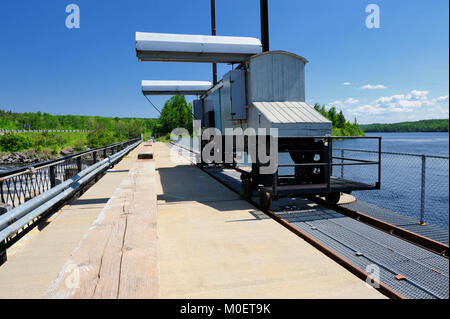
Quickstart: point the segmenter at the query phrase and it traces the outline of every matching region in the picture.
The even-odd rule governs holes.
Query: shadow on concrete
[[[112,170],[107,170],[106,173],[120,173],[129,172],[129,170],[116,170],[110,169]]]
[[[72,203],[71,202],[71,206],[83,205],[100,204],[104,204],[108,202],[110,198],[109,197],[107,198],[103,198],[85,199],[79,199]]]
[[[163,200],[168,203],[185,203],[195,201],[211,207],[220,212],[224,212],[236,210],[246,210],[255,217],[239,220],[231,220],[227,222],[241,222],[256,221],[270,218],[245,200],[239,200],[239,195],[229,189],[195,166],[185,165],[158,169],[163,190],[163,194],[157,196],[157,200]],[[316,204],[304,198],[282,198],[273,203],[271,211],[278,215],[290,223],[301,222],[306,222],[339,218],[344,216],[324,207]],[[236,174],[232,175],[227,172],[222,172],[215,170],[214,175],[233,189],[240,188],[240,183]],[[258,202],[258,198],[253,198],[254,201]]]
[[[198,202],[202,204],[213,208],[220,212],[224,212],[236,210],[251,210],[255,207],[243,200],[239,200],[239,195],[229,189],[212,178],[207,174],[195,166],[189,165],[179,165],[174,167],[163,167],[157,169],[162,187],[164,193],[157,196],[157,200],[163,200],[167,203],[179,203],[188,204],[188,202]]]

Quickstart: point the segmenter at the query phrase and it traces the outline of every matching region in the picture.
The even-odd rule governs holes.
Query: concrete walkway
[[[237,195],[175,153],[166,144],[156,143],[155,148],[156,173],[158,204],[158,237],[160,257],[160,297],[165,298],[385,298],[373,288],[368,288],[365,283],[324,255],[306,242],[263,214],[247,202],[238,199]]]
[[[188,162],[184,157],[172,153],[166,144],[156,143],[153,150],[155,159],[144,163],[137,160],[137,154],[144,150],[144,145],[133,151],[73,204],[66,207],[43,223],[43,227],[30,233],[9,251],[9,259],[0,269],[0,298],[262,298],[385,298],[379,292],[372,288],[298,237],[244,201],[238,199],[237,195]],[[70,265],[75,265],[79,272],[75,277]],[[157,208],[157,215],[152,212],[152,204]]]

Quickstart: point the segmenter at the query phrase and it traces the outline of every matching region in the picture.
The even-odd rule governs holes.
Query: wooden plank
[[[136,160],[129,172],[88,231],[56,279],[43,297],[50,298],[157,298],[159,294],[159,276],[156,221],[156,202],[154,161]]]
[[[154,162],[149,163],[144,160],[137,163],[134,176],[136,185],[138,185],[133,193],[134,197],[129,210],[129,214],[127,217],[127,229],[124,238],[124,242],[121,269],[120,285],[118,295],[119,298],[159,298],[159,273],[158,260],[156,199],[155,178]]]

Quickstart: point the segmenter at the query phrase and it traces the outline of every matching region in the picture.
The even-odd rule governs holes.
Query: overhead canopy
[[[149,33],[136,32],[136,51],[139,61],[162,61],[185,62],[200,62],[235,63],[245,61],[249,57],[262,52],[262,46],[260,40],[256,38],[244,37],[218,36],[196,35]]]
[[[142,90],[145,95],[199,95],[204,93],[211,88],[212,84],[208,81],[164,81],[142,80]]]

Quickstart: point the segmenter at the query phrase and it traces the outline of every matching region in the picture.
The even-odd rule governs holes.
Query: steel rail
[[[324,200],[318,197],[309,197],[309,199],[318,204],[336,211],[346,216],[383,231],[397,237],[442,256],[448,259],[449,257],[449,246],[429,238],[410,231],[365,214],[340,205],[330,205]]]
[[[61,192],[64,189],[68,187],[75,182],[111,159],[108,157],[99,162],[95,164],[90,166],[76,175],[69,179],[41,194],[33,198],[19,206],[0,216],[0,230],[4,228],[6,224],[7,225],[11,223],[11,221],[20,218],[30,211],[42,204],[40,203],[47,201],[51,199]]]
[[[69,197],[78,190],[85,183],[90,180],[96,175],[114,163],[127,153],[139,145],[141,141],[138,141],[119,152],[103,160],[98,163],[87,168],[71,179],[34,198],[33,199],[1,216],[0,223],[0,242],[2,242],[12,235],[16,233],[31,221],[44,213],[57,203]]]
[[[103,150],[105,150],[125,144],[130,143],[136,142],[141,139],[133,139],[128,141],[120,142],[116,143],[105,146],[94,148],[84,151],[78,153],[72,154],[52,160],[42,162],[38,163],[11,169],[0,172],[0,178],[7,177],[11,176],[11,175],[19,173],[24,172],[26,173],[28,169],[38,169],[47,167],[50,165],[57,164],[63,161],[70,159],[74,159],[85,155]]]
[[[306,241],[330,258],[362,280],[366,280],[368,278],[372,278],[370,274],[355,265],[346,259],[342,257],[318,241],[291,224],[281,217],[269,210],[263,210],[258,203],[250,199],[246,200],[251,204],[259,209],[267,215],[289,230]],[[383,282],[379,282],[379,286],[378,290],[384,295],[392,299],[406,299],[406,297],[391,288]],[[232,191],[238,194],[238,191],[226,183],[209,172],[205,169],[199,168],[204,172],[223,185]],[[187,150],[192,152],[190,149],[173,143],[170,144]]]
[[[330,218],[330,222],[341,227],[347,231],[355,234],[365,239],[386,249],[389,249],[389,247],[377,242],[363,234],[354,230],[353,230],[346,226],[331,219]],[[399,274],[402,273],[392,265],[388,266],[381,260],[379,258],[373,257],[365,253],[364,257],[382,267],[391,272]],[[429,289],[425,287],[414,279],[408,278],[408,282],[414,286],[440,300],[440,297]],[[318,228],[315,229],[325,236],[334,240],[338,242],[342,245],[356,253],[359,251],[350,245],[340,240],[334,238],[325,232]],[[409,259],[409,257],[401,253],[396,251],[395,253],[405,258]],[[419,261],[415,260],[416,263],[422,266],[427,266]],[[305,224],[311,227],[315,227],[312,224],[306,221]],[[448,275],[442,274],[449,279]]]
[[[446,159],[450,159],[450,157],[447,156],[433,155],[424,154],[410,153],[392,152],[382,151],[381,154],[398,155],[410,156],[419,157],[425,156],[426,157],[433,158]],[[358,149],[338,148],[334,148],[334,150],[342,150],[347,151],[356,152],[373,153],[378,154],[378,151]]]

